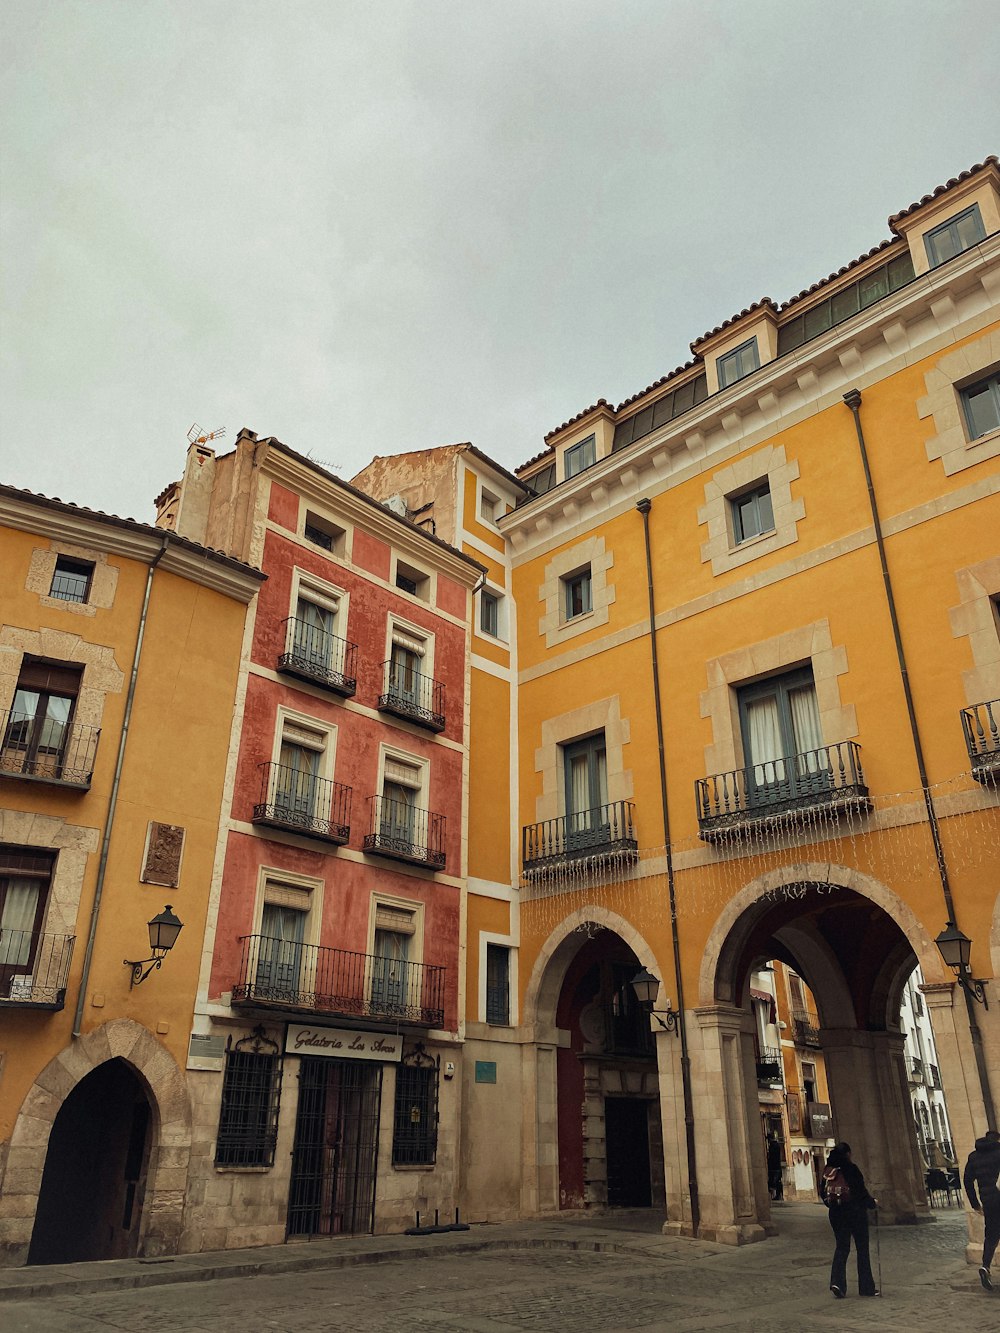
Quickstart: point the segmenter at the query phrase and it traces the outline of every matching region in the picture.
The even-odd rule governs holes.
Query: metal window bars
[[[322,778],[308,770],[272,762],[265,762],[258,765],[261,776],[260,800],[253,807],[252,822],[257,825],[271,826],[301,833],[341,845],[349,839],[352,791],[350,787]]]
[[[357,686],[356,665],[357,645],[320,628],[299,617],[288,617],[283,623],[285,634],[285,649],[277,658],[277,671],[323,686],[345,697],[354,696]]]
[[[383,664],[383,690],[378,701],[378,710],[401,717],[435,732],[441,732],[446,724],[444,684],[416,670],[405,660],[391,659]]]
[[[86,790],[90,787],[101,728],[74,723],[65,723],[14,710],[6,710],[0,714],[3,739],[0,743],[0,775],[54,783]]]
[[[446,829],[446,816],[419,808],[406,801],[401,801],[378,795],[369,798],[370,816],[368,833],[364,837],[363,850],[388,858],[440,870],[446,865],[445,835]]]
[[[71,935],[3,927],[0,931],[0,1006],[61,1010],[64,1006],[75,937]]]
[[[979,782],[995,782],[1000,771],[1000,700],[992,700],[969,706],[960,712],[973,778]]]
[[[522,865],[525,872],[557,868],[585,859],[597,861],[637,859],[638,853],[633,802],[619,801],[522,827]]]

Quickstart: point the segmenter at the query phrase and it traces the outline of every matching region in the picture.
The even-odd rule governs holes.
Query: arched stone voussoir
[[[555,1012],[555,1008],[566,970],[585,938],[580,933],[587,925],[598,926],[617,934],[633,952],[643,967],[662,978],[662,970],[654,952],[645,939],[625,918],[597,904],[588,904],[570,913],[553,930],[538,953],[525,994],[523,1021],[529,1025],[549,1021]]]
[[[824,861],[816,863],[804,862],[778,867],[751,881],[726,904],[708,936],[699,969],[698,1002],[703,1007],[716,1003],[720,964],[726,944],[743,915],[771,894],[802,884],[823,885],[852,890],[881,908],[895,922],[910,944],[928,983],[950,981],[931,935],[909,905],[895,892],[879,881],[861,871]]]

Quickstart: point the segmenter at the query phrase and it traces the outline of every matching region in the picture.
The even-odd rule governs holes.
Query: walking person
[[[767,1164],[769,1193],[772,1200],[779,1201],[783,1200],[782,1157],[780,1144],[773,1133],[769,1133],[767,1137]]]
[[[868,1211],[877,1208],[877,1202],[867,1190],[862,1172],[852,1161],[850,1145],[841,1141],[831,1152],[822,1176],[821,1195],[828,1208],[829,1218],[836,1242],[831,1271],[830,1290],[837,1299],[847,1296],[847,1263],[853,1238],[856,1251],[859,1295],[869,1297],[878,1295],[870,1263]]]
[[[983,1289],[992,1290],[993,1284],[990,1272],[991,1263],[1000,1238],[1000,1132],[992,1130],[976,1141],[974,1151],[969,1155],[963,1174],[963,1184],[972,1208],[984,1214],[984,1242],[982,1263],[978,1271]]]

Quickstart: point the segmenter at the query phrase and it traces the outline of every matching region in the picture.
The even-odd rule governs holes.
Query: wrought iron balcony
[[[239,975],[232,989],[233,1006],[278,1007],[307,1013],[410,1023],[440,1028],[444,1021],[444,989],[446,968],[251,934],[241,939],[242,953]]]
[[[991,700],[962,709],[961,716],[973,778],[979,782],[995,782],[1000,774],[1000,700]]]
[[[90,788],[101,728],[73,723],[64,723],[32,714],[9,710],[0,714],[3,739],[0,745],[0,776],[8,776],[82,790]]]
[[[638,858],[638,846],[634,822],[633,802],[620,801],[522,827],[522,866],[525,873],[556,869],[587,859],[595,861],[631,861]]]
[[[819,1032],[812,1022],[811,1018],[807,1013],[795,1012],[793,1016],[793,1027],[794,1041],[796,1045],[815,1047],[820,1047]]]
[[[0,1007],[31,1008],[56,1011],[63,1009],[75,936],[2,927],[0,931]]]
[[[300,618],[290,617],[283,622],[285,629],[285,651],[277,658],[277,671],[320,686],[344,697],[354,696],[357,687],[356,672],[357,645],[321,629]]]
[[[258,765],[261,776],[260,801],[253,806],[253,824],[287,830],[337,844],[344,844],[349,839],[352,789],[303,770],[272,762],[265,762]]]
[[[392,861],[405,861],[408,865],[425,866],[432,870],[443,870],[445,865],[445,816],[433,814],[430,810],[421,810],[407,801],[393,801],[387,796],[369,796],[369,830],[364,839],[364,850]]]
[[[756,1060],[756,1069],[758,1085],[767,1087],[776,1084],[783,1084],[783,1067],[781,1049],[761,1047],[758,1052]]]
[[[836,744],[697,780],[695,784],[700,838],[708,841],[764,821],[782,820],[791,823],[806,813],[840,814],[850,810],[867,810],[870,804],[860,758],[860,746],[850,741]]]
[[[435,732],[443,731],[446,723],[445,706],[445,688],[444,684],[411,668],[404,663],[390,660],[384,663],[384,689],[378,700],[379,711],[401,717]]]

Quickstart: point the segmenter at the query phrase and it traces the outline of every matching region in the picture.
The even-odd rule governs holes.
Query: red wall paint
[[[353,560],[358,567],[366,570],[385,581],[389,579],[391,553],[389,546],[355,527],[353,542]]]
[[[341,562],[319,550],[305,548],[274,531],[266,532],[262,566],[268,577],[258,596],[251,660],[267,674],[251,671],[248,681],[231,816],[247,826],[262,792],[262,766],[273,759],[277,708],[283,705],[336,730],[333,780],[352,789],[349,847],[362,856],[362,840],[371,827],[371,797],[375,794],[380,743],[389,744],[429,763],[428,809],[446,816],[446,873],[461,873],[461,809],[463,753],[422,728],[372,713],[382,692],[390,610],[434,636],[433,675],[445,684],[446,737],[463,743],[466,631],[416,599],[373,583],[364,573],[367,568],[387,580],[390,551],[386,545],[355,528],[352,564]],[[224,865],[210,991],[215,999],[238,982],[242,955],[241,937],[251,933],[261,866],[322,879],[324,887],[320,945],[367,953],[371,898],[375,890],[424,905],[423,962],[445,967],[445,1027],[457,1027],[460,890],[419,869],[410,874],[381,858],[348,859],[343,852],[302,837],[284,841],[260,831],[230,831]],[[347,621],[336,626],[341,636],[357,644],[357,694],[350,704],[330,692],[284,677],[272,678],[278,658],[284,650],[295,566],[349,593]],[[274,521],[294,527],[298,517],[298,496],[272,484],[268,512]]]
[[[439,574],[437,581],[437,606],[443,611],[460,619],[465,619],[467,605],[465,588],[444,576]]]
[[[276,483],[272,481],[270,491],[268,515],[270,520],[292,531],[296,531],[298,524],[299,500],[297,495]]]

